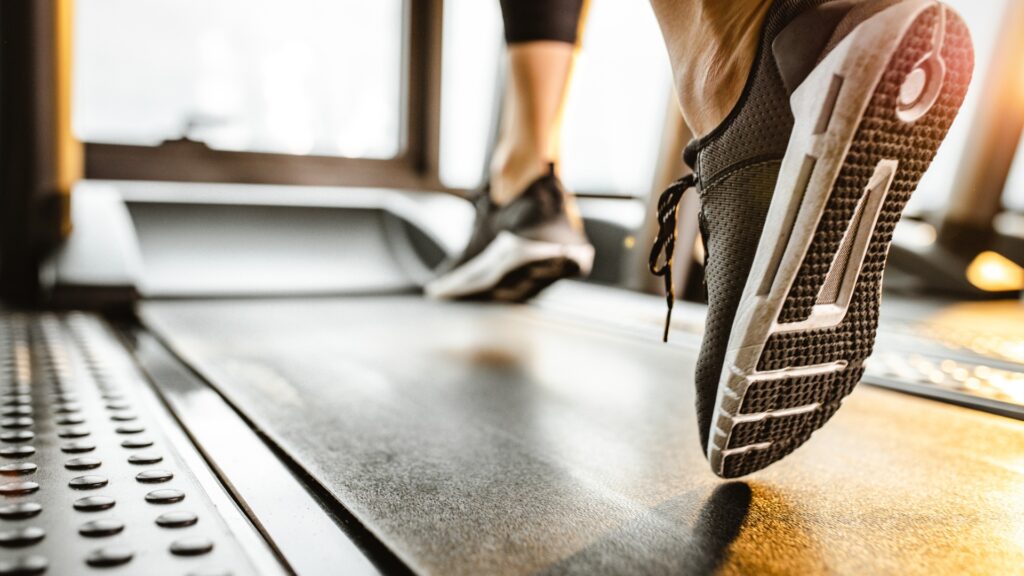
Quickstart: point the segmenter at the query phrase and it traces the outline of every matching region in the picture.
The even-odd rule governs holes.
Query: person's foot
[[[531,298],[558,279],[590,274],[595,251],[584,234],[581,220],[571,205],[572,200],[555,174],[552,166],[547,174],[535,180],[516,198],[503,205],[494,204],[485,186],[476,202],[477,215],[473,233],[463,255],[444,265],[439,276],[425,287],[426,295],[436,298],[492,300],[520,303]]]
[[[652,268],[674,233],[674,210],[684,186],[695,185],[701,198],[701,229],[706,248],[706,280],[709,302],[706,329],[695,377],[700,436],[714,473],[734,478],[760,469],[794,451],[833,415],[863,374],[863,361],[871,352],[876,331],[883,268],[895,224],[957,113],[971,76],[973,57],[967,29],[955,12],[934,0],[838,0],[823,4],[818,0],[778,0],[765,19],[759,51],[742,96],[726,120],[708,135],[687,145],[686,160],[696,175],[667,191],[660,207],[662,229],[652,257]]]

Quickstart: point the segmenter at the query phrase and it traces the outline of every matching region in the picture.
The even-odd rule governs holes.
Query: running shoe
[[[671,295],[670,265],[672,253],[679,199],[691,187],[700,195],[700,222],[706,257],[705,275],[709,308],[695,377],[697,410],[701,440],[714,473],[733,478],[759,470],[793,452],[830,418],[861,378],[864,360],[872,351],[877,324],[883,269],[896,222],[960,108],[973,69],[972,45],[964,23],[954,11],[935,0],[777,0],[765,19],[757,56],[740,99],[725,121],[707,136],[689,143],[683,156],[694,172],[668,189],[659,202],[660,231],[651,255],[652,272],[663,275]]]
[[[530,184],[520,196],[504,205],[493,203],[486,185],[475,201],[477,212],[473,233],[462,255],[444,265],[439,276],[425,287],[426,294],[434,298],[488,300],[510,302],[525,302],[558,279],[588,275],[594,260],[594,249],[584,233],[581,219],[576,212],[572,198],[558,179],[552,165],[547,173]]]

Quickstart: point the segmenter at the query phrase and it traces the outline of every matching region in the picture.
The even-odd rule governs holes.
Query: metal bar
[[[72,126],[72,77],[74,54],[73,48],[74,40],[73,35],[75,7],[75,0],[55,0],[54,33],[54,79],[54,116],[55,194],[58,199],[59,221],[61,236],[66,237],[71,231],[70,196],[73,185],[83,177],[83,145],[74,136]]]
[[[970,130],[966,150],[961,158],[958,172],[942,226],[942,237],[949,246],[978,237],[978,232],[991,232],[993,220],[1002,207],[1002,194],[1024,126],[1024,84],[1020,80],[1019,70],[1024,70],[1024,2],[1008,2],[987,75],[977,87],[983,98]]]
[[[14,1],[0,3],[0,78],[0,127],[0,149],[4,153],[0,157],[0,269],[0,297],[19,303],[30,303],[38,289],[38,263],[33,254],[33,229],[36,219],[32,209],[38,193],[37,166],[40,162],[37,152],[40,148],[36,143],[40,136],[37,117],[40,113],[36,79],[38,71],[35,65],[38,39],[34,34],[34,24],[41,2]]]
[[[409,25],[407,40],[407,89],[406,96],[408,105],[407,138],[407,155],[413,171],[429,181],[437,182],[435,188],[440,186],[438,179],[440,128],[441,67],[443,28],[443,4],[441,0],[415,0],[410,2]]]
[[[137,360],[150,377],[158,393],[214,471],[257,526],[297,574],[377,574],[384,570],[394,571],[395,560],[386,553],[384,559],[371,560],[372,549],[382,547],[378,542],[359,542],[361,529],[352,519],[338,516],[331,509],[336,503],[323,501],[310,492],[303,483],[271,450],[222,397],[175,358],[155,337],[141,330],[129,330],[125,339],[132,343]]]
[[[289,184],[326,186],[378,186],[404,189],[446,191],[461,195],[464,191],[446,188],[440,184],[435,176],[412,171],[404,159],[377,160],[239,152],[213,150],[198,142],[178,141],[156,147],[86,143],[86,176],[91,179],[132,180],[152,180],[190,182]]]

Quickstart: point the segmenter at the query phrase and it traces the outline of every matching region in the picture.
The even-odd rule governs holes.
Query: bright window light
[[[498,0],[445,0],[444,5],[444,37],[442,49],[442,82],[441,135],[439,175],[442,182],[448,187],[470,189],[478,186],[484,173],[486,158],[490,146],[491,128],[496,116],[498,76],[503,43],[501,15]]]
[[[943,210],[952,192],[961,158],[968,144],[969,130],[983,97],[981,86],[990,70],[989,66],[998,35],[1003,27],[1003,17],[1006,12],[1006,0],[988,0],[981,2],[974,0],[943,0],[960,14],[969,29],[974,48],[975,58],[974,72],[962,108],[953,123],[932,164],[923,177],[918,188],[910,199],[906,211],[915,214],[928,211]]]
[[[592,3],[581,50],[570,89],[562,133],[563,177],[569,187],[579,192],[644,195],[649,192],[671,95],[670,66],[652,10],[645,3],[599,0]],[[501,16],[497,0],[446,0],[442,80],[441,181],[451,187],[472,188],[480,184],[499,97],[495,93],[500,65],[502,38]]]
[[[292,0],[285,2],[266,0],[78,0],[76,10],[73,118],[75,134],[83,141],[151,145],[185,136],[204,141],[214,149],[373,158],[393,158],[401,150],[403,17],[403,0]]]
[[[649,4],[638,2],[599,0],[592,3],[583,38],[583,45],[571,87],[564,122],[562,148],[564,181],[576,191],[644,196],[649,194],[657,161],[662,132],[671,100],[671,69],[660,31]]]
[[[1018,145],[1012,167],[1003,196],[1003,203],[1008,209],[1019,212],[1024,212],[1024,137],[1023,135],[1021,141]]]

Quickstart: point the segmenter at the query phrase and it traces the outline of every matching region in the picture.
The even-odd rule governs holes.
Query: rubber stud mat
[[[154,413],[158,410],[129,354],[103,322],[87,314],[16,313],[0,311],[0,570],[0,575],[58,574],[62,575],[95,573],[161,575],[257,573],[248,557],[193,472],[189,470],[162,428]]]

